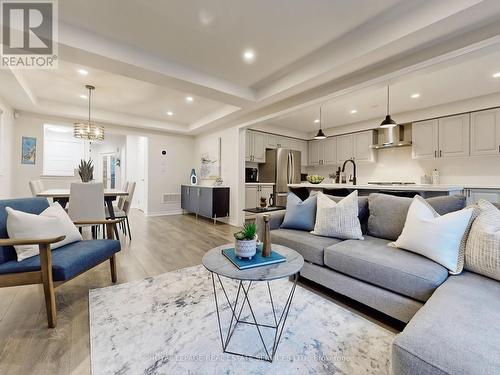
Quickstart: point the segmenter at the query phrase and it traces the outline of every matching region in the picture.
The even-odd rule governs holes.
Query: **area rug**
[[[298,285],[275,358],[272,363],[223,353],[219,334],[211,274],[200,265],[133,282],[89,291],[91,355],[92,371],[94,375],[111,374],[322,374],[389,374],[390,347],[394,334],[379,326]],[[231,340],[231,349],[258,356],[264,350],[255,326],[241,324],[235,331]],[[273,317],[266,283],[255,283],[249,293],[254,313],[259,322],[272,321]],[[280,315],[280,306],[284,306],[292,283],[287,279],[270,282],[275,308]],[[222,328],[227,329],[231,317],[229,305],[223,299],[219,299],[221,314]],[[234,280],[222,279],[229,297],[236,296],[237,284]],[[246,306],[241,316],[251,321],[251,313]],[[262,334],[265,341],[274,338],[264,328]]]

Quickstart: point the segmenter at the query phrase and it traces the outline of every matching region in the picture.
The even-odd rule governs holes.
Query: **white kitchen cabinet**
[[[437,119],[435,120],[431,120],[412,123],[412,153],[414,159],[432,159],[438,157],[438,151],[439,145],[438,141],[439,133],[439,123]]]
[[[464,115],[460,115],[442,118],[439,119],[439,157],[447,158],[452,157],[465,157],[470,155],[470,144],[469,140],[470,122],[470,117],[469,113]]]
[[[307,166],[308,154],[308,142],[306,141],[294,138],[290,138],[290,142],[289,147],[292,150],[300,151],[301,153],[301,166]]]
[[[353,156],[356,162],[374,162],[376,159],[376,154],[374,150],[370,146],[376,143],[375,134],[376,133],[372,130],[369,131],[361,132],[353,134]]]
[[[277,148],[278,140],[279,136],[272,134],[267,134],[266,139],[266,148],[273,149]]]
[[[264,163],[265,161],[266,142],[267,138],[265,133],[251,131],[247,130],[245,138],[245,160],[251,162]]]
[[[337,162],[337,137],[329,137],[331,138],[324,139],[322,143],[323,153],[323,159],[322,164],[328,164],[326,165],[336,164]]]
[[[477,203],[481,198],[492,203],[500,203],[500,190],[496,189],[465,189],[465,194],[467,198],[467,204],[472,204]]]
[[[269,198],[271,194],[273,194],[274,187],[271,185],[254,185],[248,186],[248,184],[245,188],[245,208],[255,208],[260,206],[260,198],[265,197],[267,201],[267,204],[269,204]]]
[[[457,157],[467,157],[470,153],[470,139],[469,135],[470,127],[469,114],[460,115],[413,123],[412,128],[412,151],[414,159],[452,158]]]
[[[337,139],[337,159],[339,163],[343,163],[344,161],[349,159],[353,157],[354,153],[354,138],[352,134],[347,134],[349,135],[344,135],[336,137]]]
[[[322,164],[323,156],[323,145],[322,140],[313,140],[308,142],[308,165],[312,166],[316,166]]]
[[[471,114],[470,135],[470,155],[473,156],[496,155],[500,155],[500,109],[491,110],[476,112]]]

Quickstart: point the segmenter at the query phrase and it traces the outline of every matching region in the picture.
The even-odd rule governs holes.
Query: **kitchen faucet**
[[[345,172],[345,167],[347,163],[347,162],[351,162],[353,165],[353,176],[351,180],[349,181],[352,181],[353,185],[356,185],[356,165],[354,159],[352,158],[353,159],[348,159],[344,161],[342,168],[342,172]]]

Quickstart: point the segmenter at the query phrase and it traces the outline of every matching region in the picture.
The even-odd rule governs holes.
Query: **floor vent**
[[[163,196],[162,203],[180,203],[181,201],[181,194],[177,193],[164,193]]]

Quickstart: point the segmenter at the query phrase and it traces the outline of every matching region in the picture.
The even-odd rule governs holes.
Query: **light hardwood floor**
[[[42,286],[28,286],[5,288],[0,288],[0,375],[37,374],[90,374],[88,295],[89,289],[112,285],[108,261],[56,289],[57,302],[58,324],[56,329],[48,329]],[[215,227],[210,220],[200,219],[196,220],[193,215],[181,215],[147,218],[140,211],[132,210],[130,218],[134,241],[122,240],[122,250],[117,256],[118,284],[160,274],[182,268],[200,264],[203,254],[213,247],[233,241],[232,233],[236,231],[235,227],[218,223]],[[320,298],[327,298],[367,318],[392,330],[397,330],[397,324],[370,310],[308,282],[301,284],[320,294]]]

